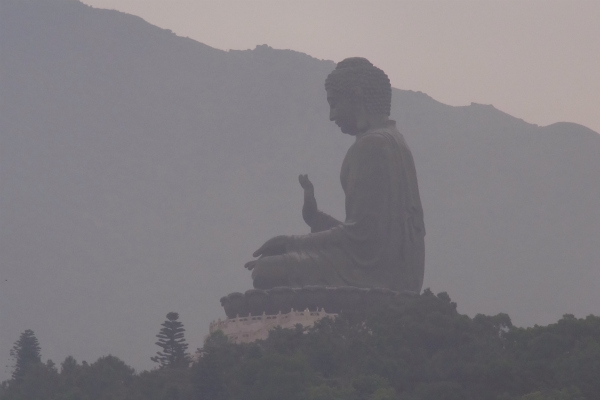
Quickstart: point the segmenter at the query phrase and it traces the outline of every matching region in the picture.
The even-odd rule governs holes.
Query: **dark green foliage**
[[[10,352],[11,357],[14,359],[15,363],[14,370],[12,374],[13,380],[21,380],[28,370],[31,367],[41,363],[40,347],[39,342],[32,330],[28,329],[21,333],[18,341],[14,345]]]
[[[459,314],[446,292],[436,296],[427,289],[420,297],[403,301],[391,307],[374,310],[365,309],[343,314],[334,321],[322,320],[312,330],[274,330],[267,340],[248,345],[234,345],[226,342],[222,334],[212,335],[207,342],[204,355],[192,369],[192,378],[197,398],[236,399],[266,398],[270,395],[291,398],[298,393],[295,384],[303,384],[302,398],[324,400],[347,399],[353,400],[396,399],[409,400],[452,399],[512,399],[581,398],[593,400],[599,392],[600,334],[600,318],[591,316],[585,319],[577,319],[567,316],[549,327],[515,328],[506,314],[491,316],[478,315],[473,318]],[[268,385],[277,381],[275,388]]]
[[[135,381],[136,394],[140,399],[149,400],[182,400],[191,399],[191,389],[190,368],[160,368],[149,371],[145,371],[140,374]]]
[[[1,398],[3,400],[45,400],[51,398],[49,395],[56,393],[59,387],[58,378],[58,373],[53,363],[50,361],[45,364],[40,362],[29,365],[22,376],[17,380],[14,379],[3,384],[6,389]]]
[[[88,366],[82,364],[82,371],[78,381],[80,389],[92,399],[101,399],[105,398],[116,399],[126,399],[133,383],[135,372],[132,368],[116,357],[110,355],[102,357],[92,364]]]
[[[0,400],[102,400],[106,399],[167,400],[404,400],[596,400],[600,389],[600,318],[593,315],[581,320],[567,314],[556,323],[545,327],[515,328],[506,314],[491,316],[478,315],[473,318],[460,314],[446,293],[435,295],[427,290],[421,295],[382,309],[364,309],[342,314],[334,320],[324,318],[311,329],[274,329],[267,340],[248,344],[232,345],[220,331],[208,337],[198,359],[191,368],[160,368],[138,374],[114,356],[103,357],[92,364],[79,364],[70,356],[64,361],[59,373],[52,363],[37,363],[18,380],[5,381],[0,392]]]
[[[227,382],[234,379],[230,375],[236,364],[236,360],[240,357],[240,347],[233,346],[227,342],[227,338],[219,331],[207,338],[200,362],[194,365],[192,374],[194,391],[200,399],[223,400],[227,398]],[[249,357],[256,356],[252,351]],[[252,348],[258,350],[255,346],[249,346]]]
[[[116,357],[108,355],[91,364],[84,362],[80,364],[72,357],[67,357],[62,364],[59,373],[51,362],[44,364],[40,363],[29,369],[20,381],[13,380],[3,383],[3,389],[0,393],[0,400],[182,400],[191,399],[191,390],[189,369],[162,368],[137,374],[133,369]]]
[[[183,324],[179,320],[179,314],[175,312],[168,312],[167,319],[162,325],[160,332],[156,336],[160,339],[155,344],[162,348],[162,351],[157,352],[157,356],[151,357],[152,361],[159,363],[161,367],[187,367],[190,361],[189,356],[186,352],[188,345],[185,341]]]

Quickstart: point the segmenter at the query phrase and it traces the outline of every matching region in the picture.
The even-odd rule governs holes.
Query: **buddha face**
[[[358,121],[359,113],[359,108],[356,100],[350,96],[333,89],[327,89],[327,98],[330,108],[330,114],[329,119],[337,124],[343,133],[351,135],[356,135],[359,131]]]

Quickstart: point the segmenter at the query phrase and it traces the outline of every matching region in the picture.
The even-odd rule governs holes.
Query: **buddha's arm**
[[[378,238],[382,237],[380,230],[385,229],[389,222],[389,177],[391,164],[389,150],[386,140],[377,135],[370,135],[359,143],[350,160],[346,196],[346,208],[347,220],[342,223],[327,215],[316,210],[316,200],[314,204],[310,191],[304,199],[316,211],[307,222],[311,228],[324,228],[316,224],[323,222],[326,228],[312,231],[309,235],[293,236],[294,246],[310,248],[342,242],[358,244],[368,252],[373,248],[379,246]]]
[[[309,221],[305,220],[311,229],[311,233],[314,233],[324,231],[340,225],[342,224],[342,222],[327,214],[318,210],[317,213],[313,215],[312,219]]]
[[[311,233],[321,232],[332,228],[341,225],[342,222],[323,212],[318,210],[317,203],[314,194],[314,187],[306,175],[299,175],[299,181],[304,190],[304,202],[302,211],[303,219],[311,229]]]

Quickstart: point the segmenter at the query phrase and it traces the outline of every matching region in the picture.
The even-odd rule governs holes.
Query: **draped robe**
[[[345,195],[346,218],[343,223],[320,211],[312,220],[306,222],[311,226],[311,233],[307,235],[292,236],[284,254],[257,259],[252,275],[254,287],[266,289],[278,286],[302,287],[308,285],[375,287],[420,292],[424,273],[424,242],[425,230],[414,162],[412,155],[403,137],[396,128],[395,122],[390,120],[386,126],[369,130],[356,136],[355,141],[348,151],[342,165],[340,179]]]

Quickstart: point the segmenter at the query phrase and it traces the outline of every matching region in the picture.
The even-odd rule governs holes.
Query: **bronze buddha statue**
[[[252,271],[254,288],[265,289],[282,286],[299,287],[310,285],[386,288],[396,291],[421,292],[424,272],[424,221],[413,157],[403,137],[396,128],[395,122],[389,119],[391,104],[391,86],[387,75],[364,58],[355,57],[342,60],[326,79],[325,87],[330,108],[330,120],[336,123],[343,133],[355,136],[355,141],[349,149],[342,164],[340,177],[345,196],[346,219],[342,222],[318,210],[313,187],[307,175],[300,175],[299,181],[304,190],[303,218],[311,229],[311,234],[292,236],[277,236],[267,241],[252,256],[261,258],[246,263],[245,267]]]

